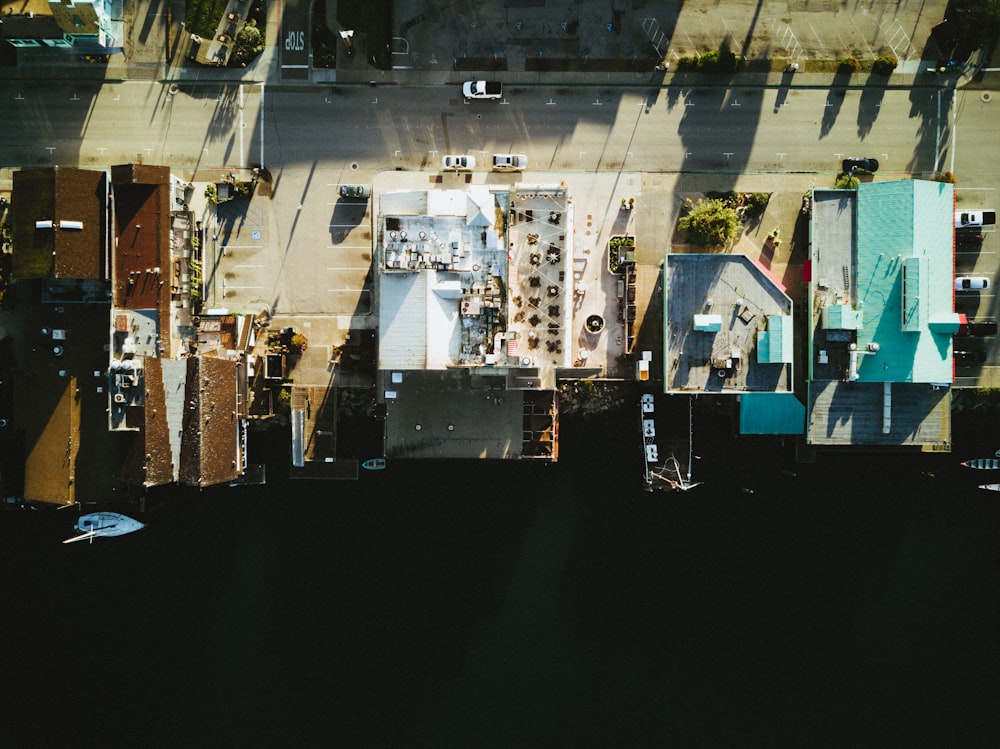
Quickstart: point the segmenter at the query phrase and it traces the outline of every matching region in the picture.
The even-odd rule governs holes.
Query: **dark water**
[[[563,420],[561,461],[554,466],[483,463],[393,465],[356,483],[307,483],[278,480],[259,490],[172,494],[168,503],[147,513],[148,529],[121,539],[65,546],[72,512],[0,514],[4,586],[0,746],[524,747],[529,746],[995,746],[1000,678],[998,552],[1000,497],[974,488],[984,478],[956,464],[1000,448],[995,419],[977,418],[956,426],[955,454],[949,456],[821,455],[816,464],[789,468],[792,454],[771,440],[728,440],[726,424],[701,419],[693,476],[707,484],[686,495],[640,491],[639,437],[630,416]]]

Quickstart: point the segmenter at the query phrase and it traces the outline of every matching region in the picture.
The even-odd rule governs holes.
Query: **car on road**
[[[955,225],[956,229],[970,229],[996,225],[996,211],[992,210],[979,210],[977,211],[955,211]]]
[[[983,291],[990,289],[990,283],[988,278],[979,276],[960,276],[955,278],[955,290],[960,292],[967,291]]]
[[[493,154],[492,169],[498,171],[519,171],[527,168],[527,156],[523,153],[518,154]]]
[[[977,351],[955,350],[953,353],[954,361],[958,366],[969,367],[980,365],[986,362],[986,353],[983,351]]]
[[[874,158],[851,157],[843,159],[842,170],[845,173],[852,173],[858,171],[862,172],[873,173],[877,171],[879,167],[879,162]]]
[[[476,160],[474,156],[465,154],[459,155],[445,155],[442,159],[442,168],[446,170],[453,170],[457,171],[464,170],[473,170],[476,166]]]
[[[369,186],[365,185],[341,185],[339,193],[341,198],[350,200],[351,199],[368,199],[371,195],[371,190]]]
[[[502,83],[495,81],[475,80],[465,82],[462,88],[464,96],[469,99],[497,99],[502,97]]]

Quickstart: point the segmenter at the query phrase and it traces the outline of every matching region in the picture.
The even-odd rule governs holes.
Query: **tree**
[[[256,22],[252,20],[242,26],[235,38],[234,48],[230,57],[230,65],[244,66],[262,52],[264,47],[262,31],[256,26]]]
[[[856,177],[850,174],[841,174],[838,178],[835,184],[835,189],[857,190],[860,180]]]
[[[685,232],[689,242],[699,246],[728,247],[735,239],[739,224],[739,218],[736,210],[727,206],[720,200],[698,200],[687,214],[678,220],[678,227]]]

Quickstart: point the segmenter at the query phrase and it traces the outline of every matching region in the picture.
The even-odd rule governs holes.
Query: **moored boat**
[[[366,460],[361,464],[362,468],[369,470],[381,470],[386,468],[386,459],[380,457],[378,458],[371,458]]]
[[[978,485],[980,489],[1000,492],[1000,483],[993,483],[989,484]]]
[[[969,468],[981,470],[995,470],[1000,469],[1000,458],[978,458],[962,462],[962,465]]]
[[[62,543],[69,543],[84,540],[92,541],[95,537],[108,537],[124,535],[144,528],[145,524],[127,516],[114,512],[97,512],[83,515],[79,517],[74,526],[74,530],[83,531],[80,535],[67,539]]]

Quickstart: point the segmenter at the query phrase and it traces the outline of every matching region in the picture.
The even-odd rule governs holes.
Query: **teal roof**
[[[836,304],[822,308],[822,324],[824,329],[849,330],[855,330],[862,326],[862,315],[851,307],[850,304]]]
[[[793,393],[756,392],[740,394],[740,434],[803,434],[805,430],[805,407]]]
[[[757,355],[759,363],[793,363],[793,336],[792,317],[783,315],[770,315],[767,319],[767,329],[757,333]]]
[[[860,382],[907,382],[936,383],[952,381],[951,337],[937,322],[953,315],[953,270],[952,237],[954,197],[951,184],[917,180],[859,184],[857,198],[857,256],[854,292],[858,311],[862,314],[863,324],[857,331],[857,350],[866,351],[870,342],[879,344],[878,354],[859,356],[858,374]]]

